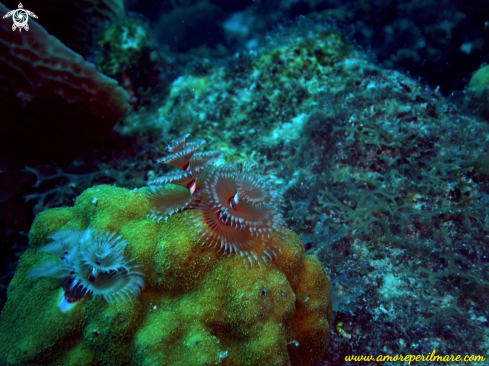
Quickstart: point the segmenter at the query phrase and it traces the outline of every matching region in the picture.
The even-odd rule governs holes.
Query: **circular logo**
[[[13,15],[13,21],[16,26],[20,28],[22,28],[27,24],[28,20],[28,16],[27,12],[23,9],[16,9]]]

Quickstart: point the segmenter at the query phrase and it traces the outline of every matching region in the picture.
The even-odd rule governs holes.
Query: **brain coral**
[[[328,327],[331,319],[330,282],[322,266],[314,256],[305,255],[300,239],[292,232],[285,229],[278,235],[272,234],[271,238],[282,251],[271,261],[246,269],[240,257],[220,254],[215,248],[204,246],[194,239],[184,220],[191,210],[174,214],[165,222],[156,222],[147,217],[152,202],[140,192],[103,185],[90,188],[81,194],[72,208],[59,208],[46,210],[37,216],[29,234],[30,247],[21,258],[15,275],[8,289],[8,299],[0,320],[0,361],[13,365],[39,364],[50,365],[286,365],[314,366],[320,359],[328,343]],[[54,233],[67,229],[84,230],[88,228],[115,233],[128,242],[123,255],[139,265],[138,270],[144,277],[145,287],[137,297],[129,301],[110,304],[102,299],[86,296],[67,311],[60,312],[57,305],[62,295],[61,279],[26,277],[29,272],[54,256],[38,250],[49,243]]]

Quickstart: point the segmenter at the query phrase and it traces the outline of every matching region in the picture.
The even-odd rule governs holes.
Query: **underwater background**
[[[222,152],[224,164],[247,163],[255,176],[268,181],[281,198],[266,203],[282,208],[284,226],[299,235],[306,253],[316,255],[330,279],[332,308],[328,343],[317,365],[358,365],[344,358],[351,355],[428,355],[481,355],[487,359],[469,364],[487,365],[489,342],[489,98],[489,3],[481,0],[398,1],[272,0],[164,0],[158,1],[78,0],[67,2],[29,0],[21,4],[38,17],[29,17],[29,29],[12,30],[12,16],[0,19],[0,308],[8,301],[7,291],[20,257],[29,246],[29,231],[36,215],[50,208],[71,207],[84,190],[102,184],[133,190],[173,169],[155,162],[164,155],[169,141],[190,133],[189,141],[205,140],[205,150]],[[0,361],[9,364],[64,364],[49,358],[10,363],[0,353]],[[15,1],[1,1],[2,15],[21,6]],[[227,354],[218,356],[223,365],[232,364]],[[138,364],[114,358],[112,364]],[[400,364],[374,361],[361,364]],[[306,364],[295,358],[291,365]],[[8,338],[5,326],[0,337]]]

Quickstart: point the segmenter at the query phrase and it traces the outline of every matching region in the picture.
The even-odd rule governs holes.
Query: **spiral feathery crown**
[[[191,134],[186,134],[180,138],[171,140],[167,148],[170,154],[165,157],[158,159],[156,163],[164,163],[181,169],[158,177],[147,182],[148,186],[142,189],[142,193],[153,202],[153,206],[148,216],[152,219],[158,222],[163,219],[167,220],[170,215],[189,207],[198,197],[196,190],[199,190],[201,185],[198,177],[205,169],[211,165],[221,157],[223,153],[216,151],[210,151],[203,153],[197,153],[196,151],[201,145],[205,143],[205,140],[200,140],[196,142],[187,143],[186,140]]]
[[[42,247],[38,250],[52,255],[62,260],[48,260],[35,267],[28,273],[28,277],[50,277],[64,279],[63,284],[64,294],[59,305],[61,310],[66,310],[83,297],[93,293],[94,298],[101,296],[109,303],[116,301],[125,301],[137,296],[144,286],[143,274],[136,270],[139,266],[131,263],[124,255],[124,250],[128,242],[121,237],[114,233],[87,228],[86,230],[68,229],[58,231],[49,237],[54,241]]]
[[[167,219],[171,214],[189,208],[189,214],[185,217],[194,239],[201,244],[218,248],[228,254],[237,253],[243,258],[245,265],[270,261],[280,250],[272,239],[270,233],[280,233],[284,224],[281,212],[283,204],[281,196],[264,180],[254,175],[243,166],[225,165],[215,167],[211,165],[223,155],[219,152],[213,151],[199,153],[195,151],[206,141],[200,140],[195,143],[186,143],[189,133],[180,138],[170,141],[168,148],[170,155],[157,161],[178,167],[182,172],[163,175],[148,182],[149,187],[143,188],[143,192],[154,204],[148,216],[155,220]]]

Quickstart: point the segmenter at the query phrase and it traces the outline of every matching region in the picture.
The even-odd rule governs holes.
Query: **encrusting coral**
[[[154,202],[147,197],[147,188],[133,191],[105,185],[92,187],[81,194],[72,208],[46,209],[36,217],[29,234],[30,247],[21,257],[16,273],[8,289],[8,299],[0,319],[0,361],[13,365],[37,364],[62,365],[235,365],[279,365],[312,366],[317,364],[325,350],[329,339],[328,330],[332,313],[329,278],[315,256],[306,255],[299,237],[287,229],[273,226],[282,222],[273,218],[277,211],[273,206],[268,214],[265,208],[278,198],[261,179],[253,177],[237,168],[222,166],[198,175],[194,190],[183,187],[194,200],[191,207],[174,213],[164,221],[153,220],[147,216]],[[68,311],[60,312],[58,305],[64,291],[60,280],[66,273],[55,278],[31,278],[42,274],[46,260],[54,255],[63,258],[60,262],[72,262],[70,250],[85,255],[82,263],[84,279],[77,283],[85,285],[103,273],[133,274],[139,280],[145,279],[145,286],[137,296],[129,301],[110,301],[120,296],[112,293],[106,296],[92,288],[93,293],[80,299]],[[240,245],[249,241],[254,248],[279,248],[270,259],[247,268],[238,255],[223,255],[215,247],[218,243],[226,251],[243,251]],[[214,224],[244,236],[239,243],[228,236],[219,242]],[[174,141],[173,150],[185,151],[185,141]],[[265,235],[258,235],[260,226],[267,222],[270,226]],[[135,296],[142,286],[138,283],[128,294]],[[139,265],[136,272],[128,266],[132,260]],[[52,271],[65,270],[64,264],[57,264]],[[96,299],[97,295],[105,296],[109,302]],[[238,209],[243,203],[245,208],[242,214]],[[192,167],[192,157],[187,162]],[[206,216],[211,211],[212,220]]]

